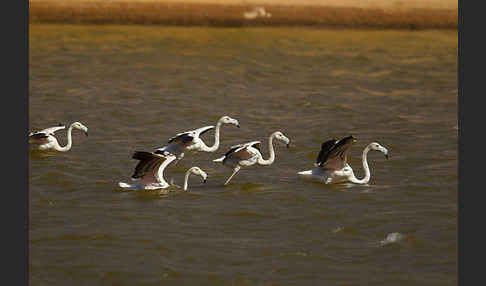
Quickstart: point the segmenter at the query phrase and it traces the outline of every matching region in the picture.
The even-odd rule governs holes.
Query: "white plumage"
[[[72,128],[77,129],[83,131],[87,137],[88,135],[88,128],[79,122],[74,122],[69,126],[67,133],[67,144],[64,146],[60,146],[54,134],[57,130],[65,129],[64,125],[55,126],[38,131],[34,131],[29,133],[29,143],[31,149],[40,150],[54,150],[62,152],[65,152],[71,149],[72,143]]]
[[[233,146],[230,149],[225,155],[217,159],[213,160],[213,162],[222,163],[226,166],[233,169],[233,172],[223,185],[227,185],[235,174],[241,169],[241,167],[251,166],[257,163],[261,165],[269,165],[273,163],[275,159],[275,153],[273,145],[273,139],[275,138],[279,140],[284,142],[288,147],[290,143],[290,139],[285,136],[282,132],[276,131],[269,136],[269,159],[265,160],[262,155],[260,147],[262,142],[258,141],[254,141],[246,143]]]
[[[371,175],[367,160],[367,155],[370,150],[381,151],[388,159],[388,151],[386,148],[375,142],[370,143],[363,151],[362,160],[365,175],[363,179],[359,179],[355,176],[352,168],[347,162],[347,155],[351,146],[357,141],[352,135],[339,140],[333,139],[323,142],[315,164],[316,167],[310,170],[298,172],[298,175],[303,178],[315,180],[328,184],[336,183],[349,182],[359,184],[365,184],[369,182]]]
[[[191,151],[214,152],[219,148],[220,140],[220,129],[222,124],[231,124],[239,127],[239,121],[228,116],[223,116],[217,122],[216,126],[208,126],[202,127],[197,129],[176,134],[177,135],[173,137],[168,140],[169,145],[159,148],[156,150],[170,152],[176,156],[179,161],[184,157],[184,151]],[[214,143],[212,147],[208,147],[200,137],[205,133],[215,128]]]
[[[119,182],[119,186],[122,188],[138,190],[145,190],[166,189],[171,186],[164,178],[164,171],[168,165],[176,159],[176,156],[168,152],[164,151],[149,152],[141,151],[136,151],[131,157],[140,161],[136,166],[133,174],[131,177],[133,183],[129,184],[123,182]],[[184,190],[187,190],[188,180],[190,174],[195,174],[201,176],[206,182],[207,174],[198,167],[193,167],[187,170],[184,183]]]

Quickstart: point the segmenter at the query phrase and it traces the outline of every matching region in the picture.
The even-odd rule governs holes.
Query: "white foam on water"
[[[404,235],[400,233],[396,232],[392,232],[394,233],[389,233],[384,240],[380,241],[381,246],[382,245],[386,245],[392,243],[396,243],[400,241],[404,238]]]

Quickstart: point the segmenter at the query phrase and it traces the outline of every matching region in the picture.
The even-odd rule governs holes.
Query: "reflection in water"
[[[354,284],[387,285],[457,285],[457,122],[457,31],[406,31],[329,30],[300,28],[231,28],[87,25],[31,25],[29,30],[30,122],[38,126],[80,120],[90,128],[89,139],[62,154],[30,153],[29,186],[29,273],[32,283],[82,285],[99,283],[120,284],[257,285],[267,284],[318,285]],[[167,177],[183,183],[184,170],[198,165],[208,173],[208,182],[191,181],[189,192],[175,192],[164,195],[148,192],[122,192],[115,184],[130,176],[137,161],[130,158],[134,151],[152,150],[165,144],[175,133],[218,120],[223,114],[238,118],[241,128],[224,128],[219,151],[188,156],[176,166],[166,169]],[[375,141],[387,147],[392,155],[387,161],[382,157],[370,153],[369,165],[373,175],[369,183],[361,186],[347,184],[327,185],[299,180],[296,172],[311,169],[322,142],[331,138],[340,138],[351,134],[358,139],[355,147]],[[292,139],[291,149],[275,143],[277,158],[273,165],[244,168],[226,188],[227,170],[212,162],[235,144],[264,139],[277,128]],[[397,231],[414,239],[404,247],[375,247],[384,235]],[[352,148],[348,157],[350,166],[360,166],[362,148]],[[355,167],[356,177],[364,177],[362,169]],[[263,156],[268,158],[268,150],[262,148]]]

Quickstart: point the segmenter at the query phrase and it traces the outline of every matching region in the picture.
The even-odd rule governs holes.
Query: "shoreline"
[[[422,2],[411,2],[406,5],[396,0],[393,5],[388,1],[371,0],[363,3],[355,0],[347,0],[337,4],[327,0],[303,0],[296,5],[289,0],[210,0],[206,1],[196,0],[185,0],[181,1],[169,0],[104,0],[65,1],[59,0],[29,0],[29,20],[30,24],[37,23],[101,24],[152,24],[163,25],[240,27],[253,26],[301,26],[388,29],[458,29],[458,9],[450,1],[440,2],[429,1],[427,6]]]

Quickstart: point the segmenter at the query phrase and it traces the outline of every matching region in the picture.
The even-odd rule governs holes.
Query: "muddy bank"
[[[296,4],[288,0],[266,0],[248,1],[226,0],[210,0],[206,1],[196,0],[177,1],[171,0],[155,0],[109,1],[97,0],[77,1],[43,0],[31,0],[29,10],[31,23],[47,23],[144,24],[188,25],[241,26],[265,25],[270,26],[294,25],[363,28],[383,28],[416,29],[437,28],[456,29],[458,24],[457,13],[457,5],[450,1],[396,1],[392,2],[388,1],[371,0],[366,2],[349,0],[337,4],[327,0],[313,1],[308,0],[300,1]]]

